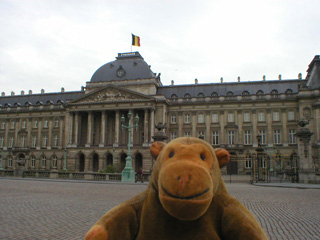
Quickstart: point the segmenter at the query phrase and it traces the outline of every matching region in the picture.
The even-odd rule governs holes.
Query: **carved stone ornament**
[[[118,100],[137,99],[138,99],[138,97],[132,94],[122,92],[117,89],[107,89],[106,91],[102,92],[99,93],[90,97],[89,97],[83,101],[86,102],[105,102]]]

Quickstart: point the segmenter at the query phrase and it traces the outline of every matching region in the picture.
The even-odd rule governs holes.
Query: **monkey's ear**
[[[166,145],[166,143],[158,141],[159,142],[155,142],[151,145],[150,150],[150,152],[153,158],[156,159],[157,159],[157,158],[161,151]]]
[[[230,155],[228,151],[226,149],[218,148],[219,149],[215,149],[215,153],[217,157],[219,163],[219,167],[221,168],[225,166],[230,160]]]

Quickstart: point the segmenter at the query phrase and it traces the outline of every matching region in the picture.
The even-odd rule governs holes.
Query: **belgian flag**
[[[136,36],[132,34],[132,46],[136,46],[140,47],[140,37],[138,36]]]

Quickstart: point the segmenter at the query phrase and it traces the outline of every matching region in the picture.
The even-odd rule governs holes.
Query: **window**
[[[177,138],[177,133],[175,132],[171,132],[170,135],[170,139],[172,140],[176,138]]]
[[[47,135],[44,135],[43,138],[43,147],[47,147],[48,145],[48,139]]]
[[[219,143],[219,132],[217,131],[213,131],[212,134],[212,144],[214,145],[218,145]]]
[[[245,130],[244,139],[244,143],[245,145],[249,145],[252,144],[251,139],[251,131],[249,130]]]
[[[172,124],[176,124],[177,122],[177,118],[175,114],[171,115],[171,122]]]
[[[0,137],[0,147],[1,149],[4,145],[4,137]]]
[[[12,121],[11,124],[11,128],[14,129],[15,127],[16,122],[14,121]]]
[[[259,130],[259,134],[261,137],[261,145],[267,144],[266,143],[266,130]]]
[[[275,129],[274,132],[274,144],[280,144],[281,143],[281,139],[280,130],[279,129]]]
[[[204,114],[198,114],[198,123],[204,123]]]
[[[31,156],[31,167],[34,168],[35,168],[35,165],[36,161],[35,156]]]
[[[202,93],[199,93],[198,96],[199,97],[203,98],[204,97],[206,96]]]
[[[53,156],[52,159],[52,168],[57,168],[57,156]]]
[[[25,147],[26,138],[27,137],[23,135],[22,137],[21,135],[21,146],[22,148]]]
[[[205,139],[205,132],[203,131],[198,131],[198,137],[202,139]]]
[[[8,167],[11,168],[12,167],[12,163],[13,161],[12,156],[9,156],[8,159]]]
[[[191,137],[191,132],[189,131],[185,131],[184,133],[184,137]]]
[[[218,97],[218,93],[217,92],[213,92],[211,95],[211,97],[215,97],[214,98]]]
[[[34,120],[33,124],[33,128],[38,128],[38,120]]]
[[[296,130],[294,129],[289,129],[289,144],[296,144],[297,142],[296,143],[296,138],[295,133],[296,135]]]
[[[6,122],[5,124],[4,120],[1,124],[1,129],[5,129]]]
[[[176,101],[178,98],[179,97],[175,94],[174,93],[171,97],[173,101]]]
[[[48,128],[48,120],[45,120],[44,122],[44,126],[42,127],[47,128]]]
[[[26,128],[26,121],[25,120],[23,121],[22,122],[21,128],[24,129]]]
[[[46,157],[44,156],[42,156],[41,161],[41,166],[42,168],[46,168]]]
[[[9,140],[9,147],[12,148],[14,147],[14,138],[12,135]]]
[[[191,95],[187,93],[187,94],[184,95],[184,99],[185,97],[188,102],[191,98]]]
[[[190,123],[191,118],[190,114],[185,114],[184,119],[185,124],[186,123]]]
[[[280,121],[280,119],[279,112],[275,111],[277,112],[273,112],[273,121]]]
[[[37,145],[37,136],[32,136],[32,147],[36,147]]]
[[[213,113],[212,116],[212,122],[214,123],[218,123],[219,121],[218,114],[217,113]]]
[[[228,133],[228,144],[232,145],[235,144],[235,131],[233,130],[229,130]]]
[[[264,122],[265,120],[265,116],[264,112],[259,112],[258,115],[258,121],[260,122]]]
[[[228,113],[228,122],[234,122],[234,113]]]
[[[58,135],[54,135],[54,147],[57,147],[59,143],[59,140]]]
[[[245,160],[245,168],[252,168],[252,156],[250,155],[246,155]]]
[[[57,127],[59,127],[59,120],[55,120],[54,126]]]
[[[250,120],[250,113],[244,113],[244,122],[250,122],[251,118]]]
[[[288,121],[294,121],[295,120],[295,116],[293,111],[289,111],[288,114]]]

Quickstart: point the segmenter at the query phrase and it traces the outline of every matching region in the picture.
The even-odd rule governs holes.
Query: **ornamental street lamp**
[[[126,159],[126,165],[122,172],[122,182],[135,182],[135,172],[132,168],[132,161],[130,149],[131,143],[131,130],[132,128],[136,128],[136,132],[138,128],[139,118],[137,113],[134,119],[135,122],[134,125],[131,125],[131,122],[132,114],[130,111],[128,114],[128,125],[124,125],[124,124],[126,120],[124,116],[122,114],[122,117],[120,118],[122,129],[127,128],[128,130],[128,153]]]

